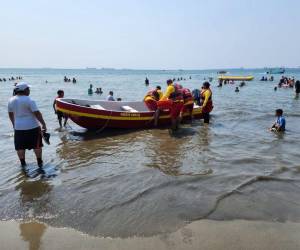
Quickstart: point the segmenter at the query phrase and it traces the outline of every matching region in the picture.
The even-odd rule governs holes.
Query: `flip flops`
[[[44,131],[42,131],[42,135],[43,139],[46,144],[50,145],[50,134]]]

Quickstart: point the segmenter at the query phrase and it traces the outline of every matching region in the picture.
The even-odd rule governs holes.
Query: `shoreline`
[[[262,249],[266,250],[287,249],[291,250],[296,249],[300,249],[300,223],[289,222],[283,223],[276,222],[250,221],[241,220],[227,221],[202,220],[193,222],[172,233],[161,234],[150,237],[115,238],[105,237],[97,237],[88,235],[75,230],[71,228],[57,228],[35,221],[28,222],[10,221],[0,221],[0,241],[2,250],[15,249],[28,249],[32,250],[45,249],[49,249],[53,250],[60,249],[68,250],[75,249],[89,250],[98,249],[117,249],[146,250],[154,249],[158,250],[177,249],[185,249],[189,250],[204,249],[229,249],[233,250],[238,249],[251,249],[255,250]]]

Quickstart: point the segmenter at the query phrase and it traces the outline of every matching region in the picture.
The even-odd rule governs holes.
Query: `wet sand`
[[[233,221],[224,221],[203,220],[192,223],[184,227],[173,233],[167,234],[163,234],[150,237],[108,238],[96,237],[87,235],[73,229],[65,228],[54,228],[38,222],[27,222],[5,221],[0,222],[0,241],[2,250],[19,249],[26,249],[35,250],[42,249],[46,250],[71,249],[80,249],[84,250],[97,249],[121,249],[142,250],[154,249],[158,250],[173,249],[189,249],[193,250],[198,249],[232,249],[230,250],[244,249],[267,250],[286,249],[284,250],[300,249],[300,223],[285,222],[287,223],[237,220]]]

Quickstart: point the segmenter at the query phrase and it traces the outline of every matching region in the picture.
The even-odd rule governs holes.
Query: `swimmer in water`
[[[90,86],[88,90],[88,95],[92,95],[93,93],[93,85],[91,83]]]
[[[277,119],[273,125],[270,129],[270,131],[277,132],[283,132],[285,131],[286,121],[284,117],[283,116],[283,110],[281,109],[277,109],[275,112],[275,117],[276,115]]]
[[[245,86],[245,82],[243,80],[240,84],[240,88],[241,87]]]

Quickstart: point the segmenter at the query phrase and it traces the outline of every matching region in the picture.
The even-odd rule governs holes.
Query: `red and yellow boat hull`
[[[62,112],[67,115],[72,121],[81,127],[91,130],[95,130],[103,128],[116,128],[133,129],[150,128],[154,126],[154,111],[138,112],[115,111],[111,110],[101,110],[88,107],[81,105],[71,103],[62,99],[58,99],[56,102],[56,106],[57,110]],[[171,124],[171,119],[169,111],[162,111],[159,117],[158,126],[166,126]],[[199,107],[194,108],[193,115],[194,119],[202,119],[201,108]],[[188,120],[190,116],[187,112],[183,116],[183,120]]]

